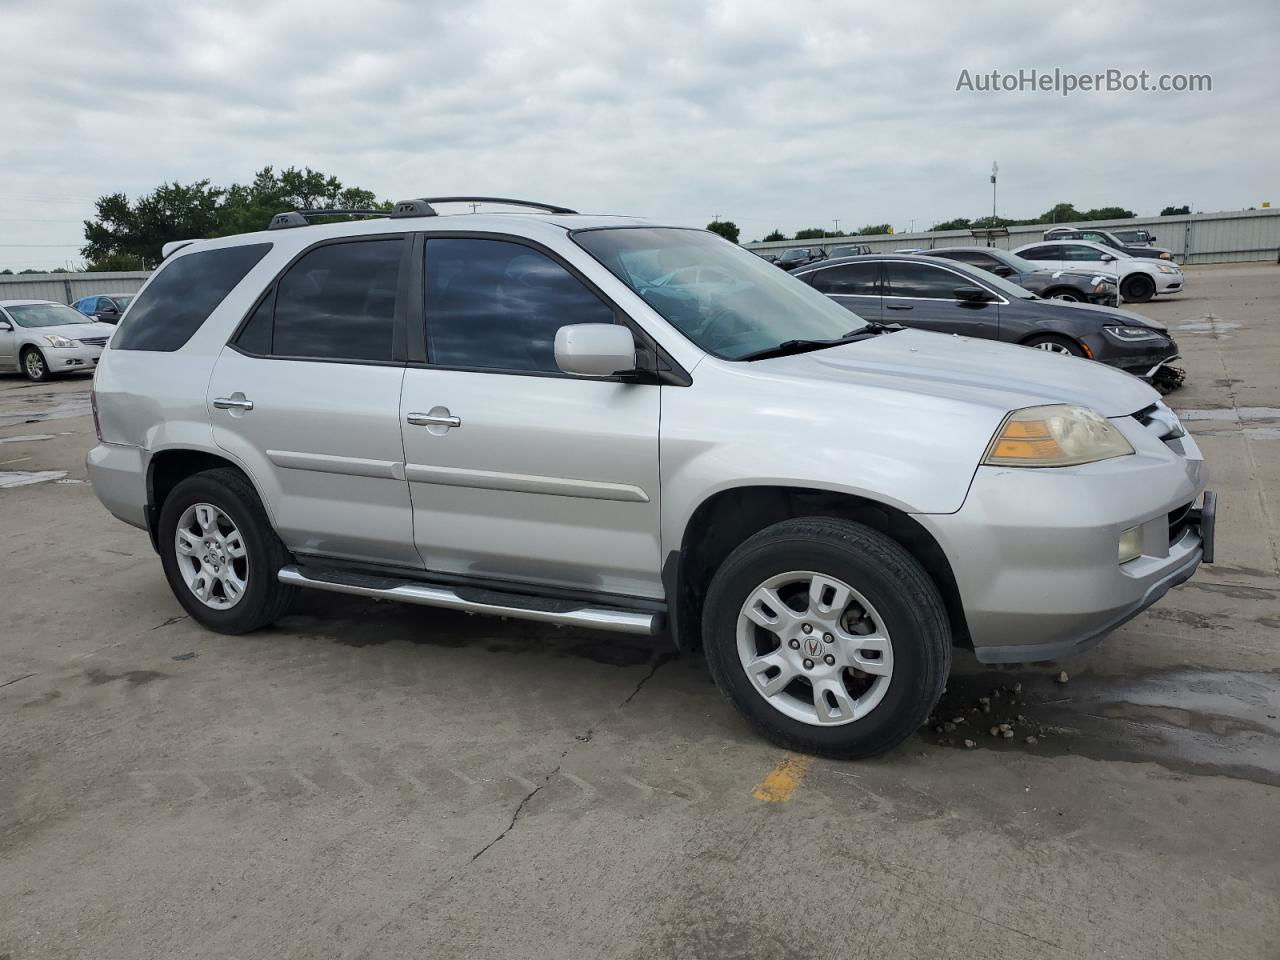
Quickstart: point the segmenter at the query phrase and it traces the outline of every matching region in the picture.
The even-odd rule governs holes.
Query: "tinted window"
[[[586,323],[614,323],[613,310],[556,261],[527,246],[495,239],[429,239],[425,259],[425,302],[428,357],[432,363],[449,366],[549,372],[560,372],[554,360],[554,337],[561,326]]]
[[[1061,248],[1057,247],[1043,246],[1038,246],[1023,251],[1018,255],[1025,259],[1041,261],[1062,259]]]
[[[1061,248],[1061,259],[1071,261],[1099,261],[1105,254],[1101,251],[1081,245],[1068,245]]]
[[[901,262],[891,262],[886,264],[891,295],[898,297],[931,298],[953,300],[956,286],[965,285],[966,281],[943,269],[924,264]]]
[[[348,242],[317,247],[298,260],[279,281],[276,294],[271,354],[282,357],[376,361],[391,361],[394,357],[395,313],[401,260],[405,241],[398,239]]]
[[[976,251],[957,251],[938,254],[945,258],[971,264],[987,270],[1003,265],[1001,261],[991,255]]]
[[[112,340],[111,349],[173,351],[184,345],[226,296],[267,253],[272,244],[263,243],[185,254],[164,265],[137,299],[136,303]]]
[[[263,299],[241,331],[236,340],[236,346],[244,352],[260,356],[269,356],[271,352],[273,305],[274,307],[274,290]]]
[[[815,289],[827,294],[872,296],[878,294],[878,263],[857,263],[831,267],[816,271],[811,278],[812,285]]]

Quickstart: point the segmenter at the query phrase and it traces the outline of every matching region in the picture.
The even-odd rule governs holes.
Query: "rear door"
[[[411,241],[399,235],[321,243],[300,254],[268,289],[216,363],[207,396],[215,441],[248,468],[266,500],[282,540],[295,553],[421,567],[413,541],[409,493],[405,479],[398,410],[405,365],[403,305]]]
[[[885,261],[885,282],[883,300],[885,321],[933,331],[996,339],[999,332],[999,305],[1003,300],[973,278],[944,266],[916,261]],[[962,300],[954,295],[958,287],[978,287],[988,292],[988,300],[975,302]]]
[[[1019,251],[1018,255],[1025,259],[1035,262],[1044,269],[1062,269],[1063,253],[1064,247],[1056,244],[1045,244],[1032,247]]]
[[[406,374],[401,405],[401,424],[418,550],[428,570],[485,581],[522,582],[588,593],[608,593],[655,599],[662,597],[658,441],[661,386],[565,375],[554,362],[555,331],[568,324],[621,322],[615,308],[579,275],[549,251],[514,238],[436,236],[425,239],[423,324],[410,330],[411,365]]]
[[[863,319],[871,321],[881,321],[882,315],[880,266],[877,261],[834,265],[807,273],[804,277],[813,287]]]

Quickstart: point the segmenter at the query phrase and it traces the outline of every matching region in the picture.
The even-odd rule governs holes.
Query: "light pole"
[[[996,210],[996,196],[998,168],[998,163],[993,161],[990,181],[992,185],[993,199],[992,225],[995,226]]]

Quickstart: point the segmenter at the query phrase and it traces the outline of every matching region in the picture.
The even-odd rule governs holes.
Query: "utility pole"
[[[998,163],[993,161],[990,181],[992,185],[993,199],[992,225],[993,227],[996,216],[996,196],[998,168]]]
[[[914,228],[915,218],[911,218],[910,220],[909,233],[914,233]]]
[[[834,227],[833,228],[833,236],[839,236],[839,231],[838,229],[840,220],[838,218],[833,220]]]

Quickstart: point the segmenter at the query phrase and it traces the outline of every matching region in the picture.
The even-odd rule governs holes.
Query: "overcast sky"
[[[699,2],[478,0],[446,3],[318,0],[148,4],[101,0],[0,0],[0,171],[0,267],[49,267],[77,256],[94,197],[110,192],[145,193],[163,181],[246,181],[264,164],[310,166],[390,198],[456,193],[507,195],[562,203],[585,212],[623,213],[700,226],[717,214],[740,224],[743,241],[839,219],[843,228],[888,221],[900,230],[991,211],[990,162],[1000,161],[999,213],[1031,217],[1064,200],[1082,208],[1118,204],[1149,215],[1172,203],[1209,211],[1280,202],[1280,75],[1275,52],[1280,4],[1201,2],[913,3]],[[959,74],[1034,68],[1087,73],[1106,69],[1213,75],[1209,93],[957,93]]]

